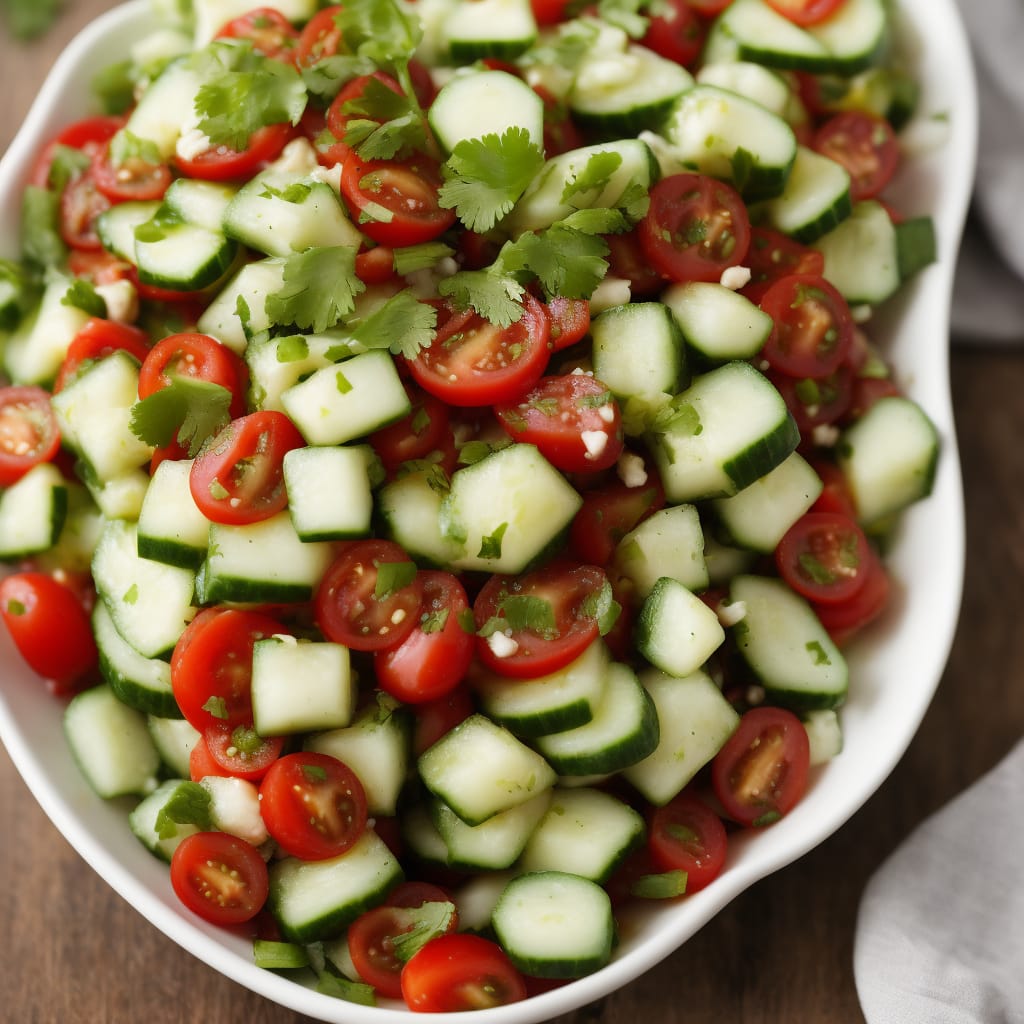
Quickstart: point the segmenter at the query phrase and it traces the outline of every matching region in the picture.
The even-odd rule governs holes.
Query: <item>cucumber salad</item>
[[[737,831],[769,828],[798,804],[818,765],[841,753],[847,644],[886,610],[892,581],[881,554],[901,510],[930,493],[938,452],[937,431],[871,340],[872,313],[936,256],[928,211],[898,210],[885,200],[916,99],[890,0],[350,0],[338,7],[297,0],[251,10],[246,0],[156,0],[154,30],[94,78],[96,114],[66,126],[41,150],[23,193],[20,259],[0,261],[0,560],[0,613],[20,653],[60,700],[69,748],[96,793],[126,803],[128,829],[169,868],[173,889],[190,912],[253,936],[255,961],[342,999],[436,1011],[500,1006],[601,969],[614,955],[619,910],[642,900],[680,900],[715,881]]]

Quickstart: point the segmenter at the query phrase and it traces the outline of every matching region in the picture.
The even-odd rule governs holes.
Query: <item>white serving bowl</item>
[[[809,792],[796,809],[768,830],[739,836],[732,844],[726,869],[711,886],[674,904],[647,908],[626,921],[614,960],[598,973],[520,1003],[475,1013],[476,1024],[530,1024],[558,1016],[597,999],[635,979],[671,953],[748,886],[804,855],[846,822],[879,787],[908,747],[938,684],[954,634],[962,585],[964,536],[960,474],[948,384],[948,317],[954,264],[972,182],[976,143],[975,91],[967,44],[953,0],[900,0],[910,35],[919,42],[916,70],[923,88],[918,120],[905,135],[919,144],[889,194],[909,214],[931,213],[938,233],[938,261],[919,274],[868,326],[869,334],[896,363],[901,382],[935,422],[943,443],[934,494],[905,515],[889,563],[899,584],[893,609],[851,649],[851,697],[841,712],[845,739],[842,754],[815,772]],[[23,778],[50,819],[85,860],[131,905],[175,942],[217,970],[271,1000],[316,1019],[347,1024],[407,1024],[410,1012],[395,1004],[370,1008],[339,1001],[253,965],[250,943],[200,921],[181,906],[172,891],[166,865],[151,856],[128,830],[125,804],[97,799],[80,775],[63,741],[61,708],[20,661],[4,629],[0,631],[0,736]],[[93,73],[116,58],[151,25],[145,0],[134,0],[100,18],[77,37],[54,66],[20,132],[0,164],[0,255],[16,254],[19,193],[38,148],[61,126],[91,111],[88,85]],[[453,1023],[455,1015],[441,1014],[437,1024]]]

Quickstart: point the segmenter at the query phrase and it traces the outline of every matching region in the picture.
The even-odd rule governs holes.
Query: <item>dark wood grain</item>
[[[1017,619],[1024,602],[1024,414],[1024,351],[993,351],[963,343],[953,354],[953,386],[967,497],[968,564],[962,616],[947,671],[918,735],[892,775],[859,813],[816,851],[742,895],[679,951],[635,983],[599,1003],[561,1019],[558,1024],[596,1024],[645,1019],[665,1024],[792,1024],[863,1024],[852,977],[853,934],[859,896],[868,877],[916,824],[997,763],[1024,731],[1024,636]],[[0,749],[0,917],[8,937],[0,963],[0,1018],[14,1022],[136,1022],[178,1024],[185,1019],[256,1024],[298,1024],[305,1019],[269,1003],[202,965],[164,937],[103,884],[51,826]],[[41,42],[21,47],[0,36],[0,146],[7,146],[55,55],[80,26],[110,5],[109,0],[70,0],[60,22]]]

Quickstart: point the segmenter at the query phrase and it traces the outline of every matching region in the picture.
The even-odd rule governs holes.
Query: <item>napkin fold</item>
[[[1021,1024],[1024,1020],[1024,824],[1024,744],[1022,740],[995,769],[919,826],[874,875],[867,886],[859,908],[854,954],[854,974],[862,1009],[869,1024]]]
[[[957,269],[952,310],[953,335],[991,342],[1024,342],[1024,220],[1021,209],[1024,202],[1024,75],[1020,72],[1024,50],[1024,4],[1019,0],[958,0],[973,53],[979,94],[979,143],[976,184],[971,212]]]

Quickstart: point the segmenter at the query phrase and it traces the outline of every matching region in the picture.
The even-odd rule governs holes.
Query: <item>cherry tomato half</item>
[[[96,222],[100,215],[110,208],[112,202],[98,189],[95,177],[90,169],[74,177],[65,187],[61,196],[59,225],[62,238],[71,249],[86,251],[98,251],[103,247],[96,228]]]
[[[391,91],[397,96],[404,96],[403,91],[399,83],[391,76],[380,70],[369,75],[361,75],[352,79],[341,88],[326,113],[326,127],[343,148],[337,153],[347,155],[352,149],[345,144],[345,138],[350,122],[355,119],[379,121],[372,113],[372,99],[377,90],[383,88]]]
[[[76,376],[84,364],[103,358],[119,350],[126,351],[142,364],[150,352],[148,335],[139,328],[126,324],[93,317],[88,320],[71,341],[53,386],[53,393],[58,393]]]
[[[179,155],[174,157],[175,167],[186,177],[215,181],[248,180],[269,163],[277,159],[288,142],[295,138],[298,130],[287,122],[263,127],[252,133],[244,150],[236,150],[224,145],[216,145],[187,159]]]
[[[841,164],[849,172],[851,180],[850,193],[854,202],[878,196],[890,182],[899,164],[900,152],[898,139],[891,125],[883,118],[861,111],[845,111],[831,117],[818,128],[811,143],[813,149]]]
[[[575,556],[583,562],[603,566],[609,566],[617,546],[624,536],[650,515],[664,507],[664,492],[656,476],[650,474],[643,485],[634,488],[618,482],[584,493],[583,502],[570,527],[570,547]]]
[[[162,163],[152,163],[139,157],[133,157],[117,165],[112,163],[109,143],[93,157],[92,172],[96,187],[101,193],[114,203],[129,201],[146,201],[162,199],[172,180],[172,175],[169,167]]]
[[[190,491],[197,506],[211,522],[239,525],[263,521],[280,512],[288,505],[283,472],[283,459],[286,452],[306,446],[303,437],[286,414],[273,410],[262,410],[234,420],[206,444],[194,461],[190,473]]]
[[[552,351],[561,351],[582,340],[589,332],[591,320],[589,300],[554,297],[547,302],[547,310],[550,322],[550,340]]]
[[[261,779],[280,755],[284,745],[284,737],[263,737],[257,734],[251,723],[231,726],[221,723],[205,728],[202,738],[205,748],[211,760],[221,771],[214,773],[254,781]]]
[[[470,310],[459,312],[448,306],[441,307],[435,339],[408,362],[409,370],[420,386],[450,404],[458,406],[487,406],[516,400],[533,386],[543,373],[550,356],[550,322],[545,307],[528,293],[522,300],[523,316],[503,329]]]
[[[744,713],[737,728],[713,760],[711,774],[715,794],[729,818],[744,826],[763,826],[773,823],[792,809],[805,793],[809,766],[809,743],[805,727],[792,712],[778,707],[758,706]]]
[[[647,47],[665,58],[684,66],[691,66],[700,54],[707,29],[688,0],[668,0],[665,4],[657,8],[658,13],[651,13],[646,33],[641,41]]]
[[[62,146],[80,150],[91,158],[126,123],[122,116],[106,115],[96,115],[74,122],[64,128],[45,145],[39,154],[30,174],[29,183],[40,188],[50,188],[50,172],[56,150]]]
[[[344,548],[325,573],[318,587],[314,601],[317,624],[328,639],[359,651],[376,651],[395,647],[406,639],[417,625],[423,590],[423,581],[406,552],[396,543],[378,538],[353,543]]]
[[[438,164],[425,155],[418,154],[405,160],[365,160],[353,151],[344,161],[341,179],[341,193],[361,231],[379,244],[397,247],[415,245],[435,239],[455,223],[455,210],[441,207],[439,193],[442,180]]]
[[[156,343],[144,358],[139,375],[138,396],[143,399],[169,386],[174,378],[185,376],[219,385],[231,391],[232,397],[229,413],[233,418],[240,418],[245,411],[248,370],[246,364],[235,352],[208,335],[192,332],[169,335]]]
[[[624,440],[619,406],[606,385],[593,376],[583,373],[571,373],[565,375],[544,377],[516,403],[497,405],[496,414],[505,431],[515,441],[535,445],[548,461],[563,472],[580,473],[599,471],[613,466],[623,450]]]
[[[837,644],[844,644],[853,636],[880,616],[887,607],[891,590],[890,578],[880,558],[873,553],[869,563],[865,570],[863,584],[853,596],[844,602],[831,604],[813,603],[814,610],[822,624]]]
[[[663,871],[682,870],[687,874],[686,893],[691,894],[704,888],[717,877],[723,868],[727,852],[727,834],[720,818],[699,799],[685,790],[665,805],[653,809],[649,817],[648,846],[655,864]]]
[[[263,909],[269,890],[269,880],[266,864],[257,849],[249,843],[225,832],[198,832],[188,836],[176,847],[171,860],[170,876],[175,893],[186,907],[205,920],[218,925],[240,924],[251,920]]]
[[[420,1012],[453,1012],[502,1006],[525,999],[527,995],[524,980],[499,945],[479,936],[462,933],[452,933],[429,941],[408,961],[401,975],[401,987],[403,998],[412,1010]]]
[[[10,575],[0,581],[0,614],[20,654],[34,672],[53,683],[55,692],[59,695],[70,692],[79,681],[97,666],[97,652],[88,613],[76,594],[54,577],[42,572],[27,571]]]
[[[170,661],[172,690],[183,716],[201,733],[216,727],[233,727],[252,723],[251,692],[252,654],[255,641],[287,632],[275,619],[257,612],[222,608],[210,608],[202,610],[185,629],[176,643]]]
[[[295,51],[295,62],[301,68],[311,66],[319,61],[346,51],[341,29],[336,20],[337,15],[342,11],[342,7],[337,5],[322,9],[315,14],[301,31]]]
[[[60,432],[47,392],[39,387],[26,385],[0,387],[0,487],[8,487],[16,482],[35,466],[52,460],[60,448]]]
[[[216,39],[229,38],[249,40],[253,45],[253,51],[267,57],[289,63],[294,56],[299,37],[299,33],[281,12],[272,7],[259,7],[229,21],[217,32]]]
[[[594,598],[608,582],[604,571],[594,566],[569,563],[553,563],[519,576],[494,575],[484,585],[474,602],[473,609],[477,630],[477,656],[486,667],[500,675],[517,678],[534,678],[556,671],[575,659],[599,636],[599,624],[592,606]],[[511,647],[490,639],[496,632],[511,641]]]
[[[825,20],[838,10],[845,0],[767,0],[768,5],[797,25],[806,26],[814,25]]]
[[[379,686],[400,701],[412,704],[422,704],[442,697],[457,686],[468,670],[475,650],[475,641],[470,623],[468,633],[465,621],[470,606],[464,588],[455,576],[443,571],[421,570],[422,598],[418,621],[406,639],[397,646],[375,653],[374,669]]]
[[[774,329],[760,352],[761,356],[773,368],[795,378],[824,378],[835,372],[846,357],[853,342],[853,323],[848,304],[841,294],[825,279],[816,275],[788,275],[775,282],[762,297],[760,307],[774,319]]]
[[[404,463],[424,458],[442,446],[451,432],[447,407],[442,401],[409,383],[406,388],[410,398],[411,411],[400,420],[372,434],[368,440],[380,458],[389,476],[394,474]]]
[[[323,860],[343,854],[362,836],[367,824],[366,796],[362,784],[351,768],[335,757],[315,752],[300,752],[286,755],[273,762],[260,784],[261,811],[269,833],[286,853],[304,860]]]
[[[793,274],[812,274],[820,276],[824,274],[824,255],[819,251],[804,245],[778,231],[759,225],[751,227],[751,239],[745,262],[751,273],[751,280],[742,290],[743,294],[753,302],[758,303],[771,284],[783,277]]]
[[[654,269],[674,281],[719,281],[724,270],[743,263],[750,243],[750,223],[745,204],[737,191],[730,185],[701,174],[682,173],[664,177],[650,190],[650,207],[638,226],[638,237],[643,250]]]

